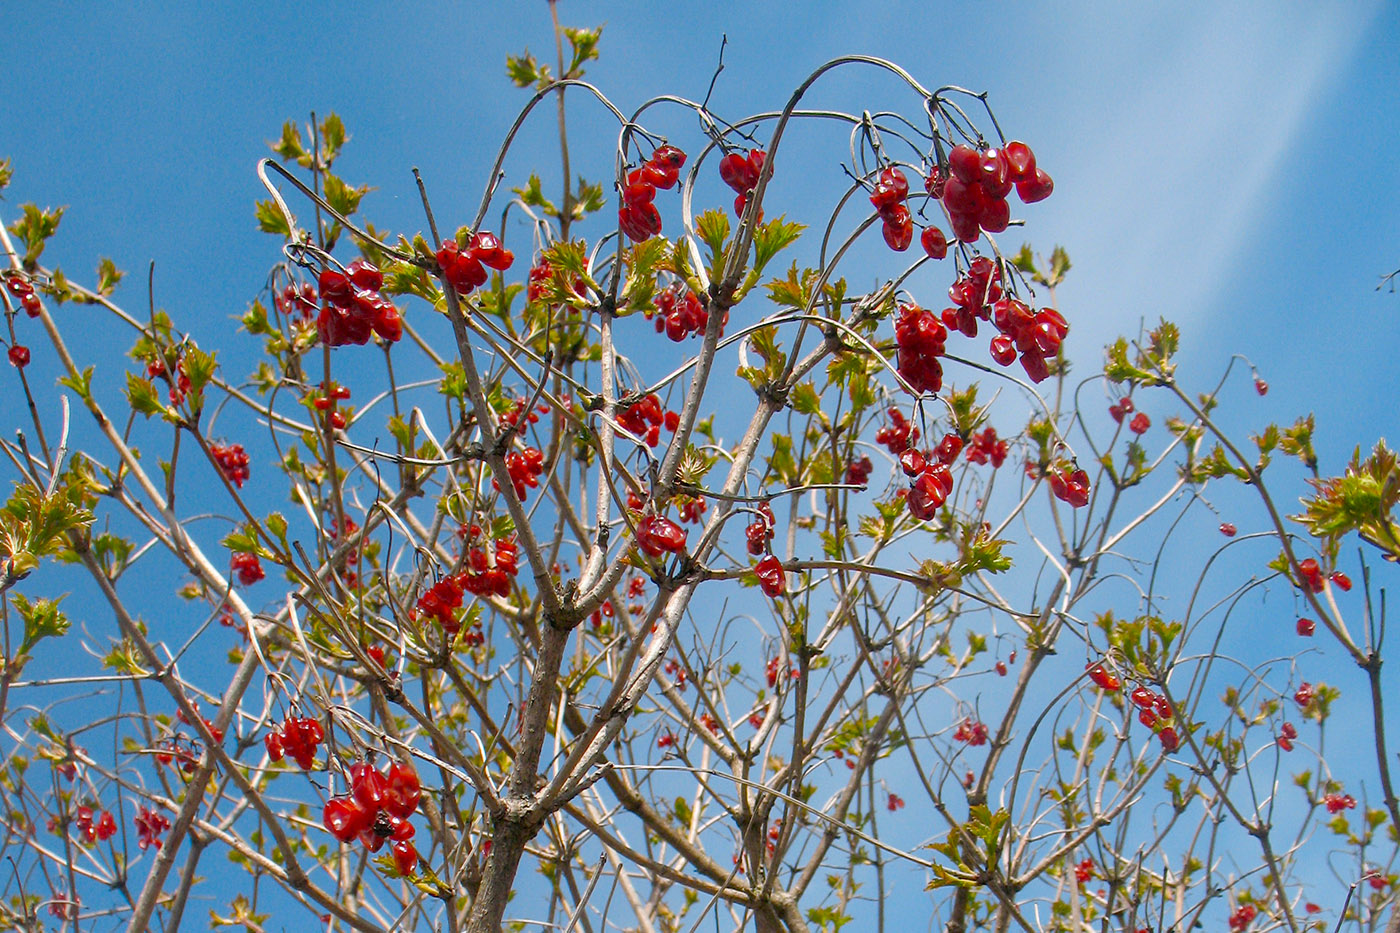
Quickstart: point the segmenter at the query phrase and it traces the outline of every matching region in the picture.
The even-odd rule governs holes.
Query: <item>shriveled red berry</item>
[[[393,816],[406,819],[416,811],[422,795],[421,784],[416,770],[410,765],[396,761],[390,765],[386,776],[387,796],[385,808]]]
[[[1131,420],[1129,424],[1129,429],[1135,434],[1140,435],[1146,432],[1151,426],[1151,422],[1148,416],[1142,412],[1138,412]]]
[[[1304,637],[1311,637],[1315,632],[1316,624],[1311,618],[1302,617],[1297,620],[1296,627],[1297,634]]]
[[[755,567],[755,572],[759,580],[763,592],[771,598],[776,598],[786,594],[786,573],[777,557],[770,554],[759,560]]]

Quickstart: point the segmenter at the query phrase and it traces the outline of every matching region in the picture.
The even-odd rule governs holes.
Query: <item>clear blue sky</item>
[[[1227,417],[1240,428],[1316,410],[1324,471],[1339,471],[1354,445],[1397,436],[1395,359],[1400,343],[1400,295],[1374,291],[1380,276],[1400,265],[1400,171],[1395,130],[1400,109],[1400,5],[1377,2],[947,4],[800,2],[560,2],[567,24],[608,23],[590,77],[626,111],[654,92],[704,97],[724,34],[730,40],[712,106],[729,118],[782,106],[793,86],[827,58],[855,51],[893,58],[929,86],[951,83],[986,90],[1008,135],[1029,141],[1056,181],[1056,196],[1030,212],[1025,237],[1043,252],[1063,243],[1075,263],[1058,303],[1073,324],[1069,350],[1087,375],[1108,338],[1165,315],[1184,326],[1186,376],[1205,388],[1235,350],[1248,353],[1273,388],[1266,402]],[[132,308],[144,307],[144,267],[156,261],[156,298],[206,345],[229,346],[236,322],[279,257],[276,241],[256,230],[251,203],[264,196],[253,169],[284,120],[337,111],[354,136],[338,169],[350,181],[378,186],[361,208],[380,227],[411,233],[423,226],[409,167],[421,166],[443,226],[469,223],[500,137],[526,96],[504,80],[504,57],[527,48],[552,59],[548,12],[544,0],[505,0],[493,3],[6,3],[7,62],[0,155],[12,158],[17,177],[0,209],[8,225],[24,200],[71,207],[44,260],[87,280],[98,256],[110,256],[133,276],[120,295]],[[794,202],[829,203],[845,149],[791,152],[781,184]],[[585,105],[569,117],[580,169],[597,180],[616,129]],[[854,70],[823,83],[813,101],[859,111],[874,94],[888,103],[896,88],[872,72]],[[546,119],[526,135],[540,142],[540,158],[512,157],[510,184],[556,158],[551,126]],[[236,373],[252,366],[247,343],[224,357]],[[97,354],[107,334],[94,328],[76,342]],[[590,128],[603,130],[590,156]]]

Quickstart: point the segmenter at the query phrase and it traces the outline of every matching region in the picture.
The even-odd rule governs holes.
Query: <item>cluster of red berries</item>
[[[1108,412],[1115,422],[1121,424],[1124,417],[1128,414],[1134,412],[1134,404],[1130,396],[1125,396],[1116,403],[1110,406]],[[1138,435],[1145,433],[1151,426],[1151,422],[1148,416],[1142,412],[1138,412],[1129,422],[1129,430]]]
[[[767,660],[765,670],[766,681],[769,689],[776,688],[782,671],[780,659],[775,655]],[[788,669],[788,679],[797,679],[800,675],[799,669],[795,666]]]
[[[657,188],[668,190],[677,184],[679,170],[686,162],[686,154],[675,146],[663,145],[654,151],[650,159],[628,174],[622,193],[623,205],[619,211],[619,229],[634,242],[642,242],[661,232],[662,224],[660,214],[654,203]]]
[[[1086,471],[1071,464],[1064,464],[1053,469],[1048,473],[1047,481],[1054,496],[1074,508],[1080,508],[1087,505],[1090,489],[1090,482]]]
[[[280,313],[287,315],[297,314],[304,319],[308,319],[317,311],[319,300],[316,287],[307,281],[299,285],[288,283],[274,298],[274,308]]]
[[[758,579],[762,591],[770,598],[777,598],[787,593],[787,584],[786,573],[780,560],[772,554],[768,554],[759,560],[754,567],[754,571]]]
[[[1037,384],[1049,377],[1048,361],[1055,358],[1070,327],[1061,314],[1053,308],[1044,308],[1034,311],[1018,299],[1003,297],[992,305],[992,322],[1001,332],[991,341],[991,355],[999,365],[1008,366],[1019,357],[1023,368],[1031,380]]]
[[[899,305],[899,316],[895,325],[897,352],[897,370],[914,393],[936,393],[942,389],[943,369],[938,358],[945,354],[946,329],[933,312],[912,303]]]
[[[1324,803],[1329,814],[1335,814],[1345,809],[1354,809],[1356,806],[1356,800],[1351,794],[1329,793],[1324,798]]]
[[[1090,858],[1080,862],[1075,866],[1074,871],[1076,882],[1081,885],[1085,884],[1094,877],[1096,867],[1094,861]]]
[[[766,160],[766,152],[760,149],[751,149],[746,155],[738,152],[729,153],[720,161],[719,168],[720,175],[725,184],[737,193],[734,206],[736,216],[742,216],[750,193],[756,188]]]
[[[90,844],[100,840],[104,841],[115,835],[117,828],[113,815],[108,811],[104,809],[94,824],[94,809],[84,804],[76,808],[75,822],[84,840]]]
[[[161,814],[143,806],[134,820],[138,833],[138,845],[142,851],[152,846],[159,850],[163,843],[161,836],[171,825],[169,820]]]
[[[147,376],[151,379],[159,378],[169,385],[168,398],[172,406],[179,406],[191,389],[192,385],[187,373],[183,357],[177,360],[176,367],[176,378],[172,380],[164,359],[158,356],[147,363]]]
[[[1228,917],[1228,925],[1232,933],[1238,933],[1248,927],[1258,914],[1257,908],[1253,903],[1243,903]]]
[[[495,539],[489,557],[484,547],[473,547],[467,554],[467,568],[458,576],[463,590],[476,596],[495,596],[503,598],[509,596],[512,581],[518,574],[518,555],[517,544],[513,538],[503,536]],[[450,634],[456,634],[457,628],[444,625]]]
[[[365,345],[372,332],[387,342],[396,342],[402,337],[402,323],[397,306],[380,292],[384,279],[378,268],[364,259],[357,259],[342,271],[328,266],[321,271],[318,280],[319,293],[324,302],[317,323],[318,333],[326,345],[333,347],[349,344]]]
[[[505,464],[517,498],[524,502],[527,489],[539,487],[538,478],[544,470],[544,459],[542,451],[532,446],[520,451],[513,451],[505,455]],[[499,489],[498,485],[493,479],[493,487]]]
[[[655,558],[667,553],[677,553],[684,549],[687,533],[677,524],[665,516],[648,515],[641,518],[638,524],[636,539],[639,548],[646,554]]]
[[[873,464],[868,456],[863,456],[858,460],[853,460],[847,463],[844,475],[844,483],[848,485],[861,486],[867,485],[873,469]]]
[[[951,449],[953,458],[961,448],[960,440],[956,449],[940,444],[940,450],[933,458],[925,457],[919,450],[907,450],[899,456],[901,467],[912,483],[904,499],[910,512],[916,519],[925,521],[932,520],[953,490],[953,479],[948,463],[942,456]]]
[[[999,468],[1004,462],[1009,450],[1009,445],[1006,440],[998,438],[996,430],[990,425],[982,431],[972,434],[965,458],[971,463],[985,466],[989,461],[994,468]]]
[[[891,249],[903,252],[911,244],[913,226],[911,214],[906,205],[909,187],[907,178],[902,170],[894,166],[889,166],[881,170],[870,200],[882,219],[883,226],[882,230],[885,241]]]
[[[495,234],[483,231],[472,235],[464,249],[455,239],[443,240],[435,255],[444,281],[460,294],[465,295],[487,282],[488,277],[487,268],[503,272],[513,264],[514,254],[503,247]]]
[[[210,453],[219,468],[228,481],[240,489],[250,475],[249,464],[249,458],[241,444],[229,444],[215,443],[210,446]]]
[[[286,756],[290,757],[304,770],[311,770],[314,766],[314,761],[318,746],[324,739],[324,733],[320,722],[316,718],[289,716],[279,730],[275,728],[264,737],[264,746],[270,761],[279,762]]]
[[[876,441],[886,447],[894,456],[898,456],[915,445],[919,441],[920,429],[905,417],[897,407],[890,407],[887,412],[891,423],[883,426],[876,432]]]
[[[646,317],[653,320],[656,332],[666,334],[673,342],[681,342],[687,338],[702,335],[708,324],[708,311],[699,297],[679,283],[674,283],[658,293],[655,299],[655,309],[645,312]],[[725,309],[720,328],[720,335],[728,322],[729,311]]]
[[[1175,727],[1175,718],[1171,705],[1165,697],[1140,684],[1131,691],[1130,699],[1139,710],[1138,717],[1141,723],[1154,731],[1164,751],[1168,753],[1175,752],[1180,745],[1180,737]]]
[[[1307,558],[1299,562],[1299,569],[1301,577],[1299,585],[1315,593],[1322,592],[1325,587],[1325,583],[1321,568],[1318,562],[1312,558]]]
[[[351,794],[328,799],[323,809],[323,825],[341,844],[356,839],[371,852],[378,852],[387,840],[393,839],[392,852],[395,868],[400,876],[410,876],[416,868],[419,856],[411,840],[415,830],[409,820],[417,810],[422,794],[421,783],[414,767],[395,760],[383,774],[367,762],[350,766]]]
[[[699,524],[708,508],[705,498],[701,496],[682,496],[676,500],[678,515],[682,523]]]
[[[30,317],[37,317],[41,309],[41,301],[35,293],[33,286],[27,279],[14,272],[5,277],[5,283],[8,290],[13,296],[19,299],[21,306]]]
[[[232,555],[231,562],[232,569],[237,575],[240,583],[245,586],[250,586],[264,579],[265,572],[256,554],[244,552],[237,552]]]
[[[349,388],[331,381],[329,391],[324,380],[319,387],[319,391],[312,394],[312,404],[315,410],[322,412],[329,412],[328,421],[333,429],[343,429],[347,423],[344,414],[339,408],[337,402],[351,398],[351,392]]]
[[[887,808],[890,812],[894,812],[905,807],[905,803],[901,797],[893,792],[888,793]]]
[[[757,509],[759,516],[745,527],[746,549],[750,555],[757,556],[764,554],[768,549],[776,528],[775,518],[768,503],[759,503]]]
[[[527,279],[527,301],[532,304],[541,301],[550,293],[546,290],[557,272],[547,258],[541,257],[531,269]],[[579,299],[587,298],[587,287],[581,275],[573,274],[569,278],[568,287]],[[577,313],[577,309],[571,307],[571,313]]]
[[[618,412],[617,419],[621,426],[636,437],[642,438],[649,448],[655,448],[659,442],[659,433],[662,426],[673,433],[679,425],[679,414],[673,411],[663,409],[658,394],[651,393]]]
[[[965,144],[956,145],[949,154],[946,174],[937,166],[926,179],[926,189],[931,196],[942,200],[954,234],[961,242],[970,243],[979,238],[982,232],[999,233],[1006,230],[1010,221],[1010,207],[1006,200],[1013,186],[1024,203],[1034,203],[1048,198],[1053,191],[1052,178],[1036,165],[1033,153],[1026,144],[1014,140],[1003,149],[989,148],[979,151]]]
[[[499,423],[502,428],[509,427],[513,428],[517,427],[523,417],[526,424],[538,424],[540,415],[548,414],[551,410],[548,404],[541,403],[533,410],[527,410],[528,400],[523,397],[517,397],[513,409],[500,416]]]
[[[989,736],[989,729],[983,722],[969,718],[964,718],[959,724],[953,735],[954,740],[962,742],[970,746],[981,746],[987,743]]]
[[[10,346],[7,354],[8,358],[12,365],[18,368],[23,368],[29,364],[31,357],[30,351],[26,346],[18,344],[14,344]]]
[[[1280,749],[1286,752],[1291,752],[1294,746],[1293,742],[1297,737],[1298,734],[1295,726],[1288,722],[1284,722],[1281,727],[1280,734],[1277,738],[1276,743]]]

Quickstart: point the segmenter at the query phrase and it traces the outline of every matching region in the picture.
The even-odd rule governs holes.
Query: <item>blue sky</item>
[[[788,2],[562,2],[561,18],[571,24],[608,23],[590,77],[626,111],[654,92],[704,97],[724,34],[729,42],[713,105],[728,118],[781,106],[794,85],[830,56],[858,52],[893,58],[930,87],[949,82],[987,91],[1007,135],[1028,141],[1056,180],[1056,196],[1028,211],[1024,238],[1043,252],[1063,243],[1076,264],[1058,299],[1071,324],[1070,353],[1090,372],[1106,339],[1166,315],[1184,326],[1186,377],[1204,388],[1235,351],[1247,352],[1273,387],[1267,400],[1256,400],[1242,372],[1224,418],[1238,429],[1318,411],[1324,470],[1339,470],[1351,448],[1397,432],[1394,355],[1400,344],[1400,296],[1374,290],[1380,276],[1400,265],[1400,180],[1394,143],[1400,92],[1400,6],[1383,3],[976,4]],[[12,158],[17,177],[0,209],[7,224],[23,201],[71,207],[45,259],[83,277],[107,254],[133,276],[120,295],[130,307],[143,308],[145,264],[156,262],[156,298],[205,344],[230,345],[236,321],[279,257],[276,242],[256,230],[251,203],[263,195],[253,169],[284,120],[338,111],[354,136],[338,169],[348,180],[376,185],[362,209],[377,225],[410,233],[423,227],[409,167],[421,166],[443,225],[469,223],[498,141],[526,96],[504,80],[503,57],[528,47],[547,60],[553,53],[545,2],[510,0],[495,3],[327,4],[8,3],[5,125],[0,154]],[[790,149],[779,190],[795,204],[833,201],[845,140],[831,148]],[[812,101],[839,108],[914,105],[871,71],[851,68],[820,83]],[[595,180],[607,167],[615,129],[582,101],[569,116],[577,164]],[[512,185],[556,158],[552,125],[547,118],[526,130],[524,148],[506,164]],[[76,338],[80,352],[108,353],[106,330],[92,329]],[[252,366],[247,346],[225,357],[236,370]],[[694,128],[679,121],[665,127],[680,137]]]

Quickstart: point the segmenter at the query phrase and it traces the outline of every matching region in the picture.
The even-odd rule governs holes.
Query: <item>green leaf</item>
[[[1032,275],[1039,281],[1040,277],[1034,261],[1033,251],[1029,243],[1024,243],[1017,254],[1011,260],[1012,264],[1024,273]]]
[[[25,248],[23,262],[25,269],[32,271],[44,249],[47,241],[55,233],[66,207],[43,211],[31,203],[22,205],[22,216],[9,227],[9,232],[19,238],[24,244]]]
[[[277,141],[269,143],[270,149],[285,161],[295,160],[299,162],[308,155],[302,142],[298,128],[294,121],[286,121],[283,126],[281,138]],[[310,164],[308,159],[306,164]]]
[[[91,381],[94,367],[89,366],[80,374],[62,377],[58,380],[59,384],[74,389],[84,401],[91,397]]]
[[[110,295],[125,274],[118,269],[110,258],[102,258],[99,263],[98,272],[97,293],[105,296]]]
[[[23,622],[24,633],[20,650],[20,654],[29,654],[38,642],[47,637],[62,637],[69,629],[70,623],[66,616],[58,610],[58,604],[64,597],[52,600],[41,598],[31,602],[21,594],[13,593],[11,599]]]
[[[321,142],[322,161],[327,168],[334,161],[349,138],[340,117],[332,111],[321,123],[319,127]]]
[[[704,212],[694,219],[697,233],[710,252],[710,268],[714,271],[720,258],[724,255],[725,244],[730,232],[730,223],[727,215],[723,210],[713,209]]]
[[[599,54],[597,48],[601,36],[602,26],[591,29],[579,28],[566,28],[562,31],[571,44],[572,52],[571,62],[563,78],[576,79],[582,76],[584,72],[581,66],[588,61],[597,59]]]
[[[821,414],[820,398],[813,384],[809,380],[795,385],[789,395],[789,403],[794,410],[801,414],[810,415]]]
[[[348,217],[355,213],[363,196],[372,189],[366,184],[354,189],[337,176],[327,173],[324,177],[324,195],[328,204],[343,216]]]
[[[287,238],[291,238],[291,229],[285,216],[272,200],[255,202],[255,214],[258,221],[259,229],[266,233],[279,234]]]
[[[526,205],[539,208],[549,216],[558,217],[559,213],[556,207],[543,194],[540,178],[532,172],[525,187],[512,189]]]
[[[779,252],[797,240],[806,227],[799,223],[786,223],[782,215],[774,220],[759,224],[754,235],[755,256],[754,273],[760,273],[771,259]]]
[[[515,86],[522,88],[527,87],[542,79],[541,71],[534,57],[527,50],[520,56],[507,56],[506,65],[507,76]],[[549,74],[546,68],[543,73],[545,79]]]
[[[267,518],[265,523],[269,532],[280,541],[285,543],[288,526],[286,518],[279,512],[274,511]]]
[[[163,412],[164,408],[154,384],[149,380],[138,376],[134,373],[128,371],[126,375],[127,385],[126,395],[133,411],[146,417]]]
[[[190,381],[190,395],[195,396],[200,395],[211,380],[217,369],[216,355],[212,353],[206,353],[192,343],[187,345],[183,360],[184,370]]]

